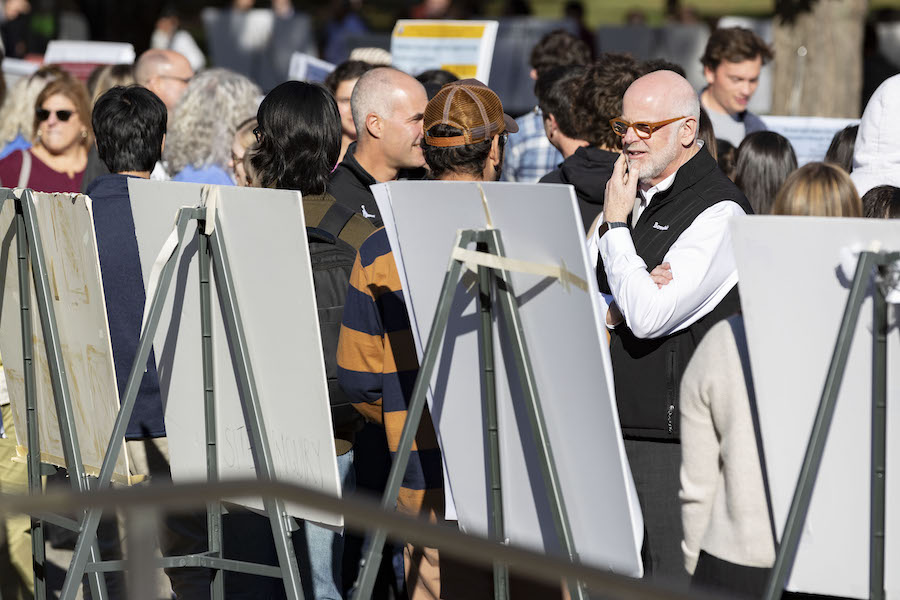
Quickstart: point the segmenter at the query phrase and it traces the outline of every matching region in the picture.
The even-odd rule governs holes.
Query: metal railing
[[[182,511],[188,508],[201,507],[214,500],[252,496],[276,498],[334,514],[343,514],[347,528],[360,531],[382,529],[391,537],[418,545],[437,548],[442,552],[464,561],[489,567],[496,561],[504,562],[511,572],[553,584],[569,578],[582,581],[596,597],[651,600],[681,600],[717,597],[694,590],[686,591],[674,589],[657,580],[649,582],[571,562],[566,559],[460,532],[456,528],[383,510],[377,501],[355,496],[339,499],[319,491],[287,483],[251,479],[223,481],[214,483],[163,484],[109,489],[88,492],[50,491],[40,495],[22,495],[0,494],[0,518],[14,514],[69,513],[94,508],[110,511],[121,510],[125,512],[128,543],[126,564],[130,600],[152,599],[153,579],[160,562],[148,554],[157,530],[158,517],[167,510]]]

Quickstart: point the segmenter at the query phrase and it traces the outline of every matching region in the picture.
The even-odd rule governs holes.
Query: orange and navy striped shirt
[[[370,235],[360,248],[352,271],[347,299],[345,304],[337,355],[339,384],[366,418],[383,425],[392,456],[396,453],[412,394],[419,366],[398,272],[385,229],[381,228]],[[426,406],[417,434],[398,500],[400,510],[409,514],[429,513],[431,517],[443,515],[443,487],[441,457],[429,411]]]

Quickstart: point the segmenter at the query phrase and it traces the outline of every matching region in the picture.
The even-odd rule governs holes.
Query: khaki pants
[[[33,598],[33,575],[30,520],[29,515],[16,515],[0,522],[0,591],[4,600],[16,599],[29,600]],[[0,408],[7,438],[0,439],[0,493],[25,494],[28,490],[27,467],[24,462],[15,462],[11,460],[16,454],[16,436],[11,407],[8,403]]]

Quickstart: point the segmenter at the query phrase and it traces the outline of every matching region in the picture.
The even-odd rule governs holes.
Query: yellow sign
[[[475,39],[480,38],[484,35],[485,29],[484,25],[462,25],[440,24],[407,24],[398,26],[395,33],[396,37],[433,38],[462,38]]]

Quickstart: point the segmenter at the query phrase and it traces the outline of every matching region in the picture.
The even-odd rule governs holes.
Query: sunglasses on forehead
[[[62,110],[52,111],[40,108],[34,111],[39,122],[45,121],[50,118],[51,113],[55,112],[56,116],[59,121],[66,122],[75,112],[71,110]]]

